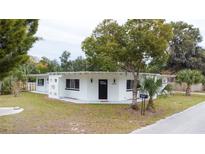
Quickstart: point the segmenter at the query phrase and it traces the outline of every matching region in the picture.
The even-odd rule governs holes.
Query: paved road
[[[131,133],[142,134],[174,134],[172,133],[179,134],[205,134],[205,102],[203,102],[186,110],[179,113],[173,115],[165,119],[159,121],[154,124],[150,125],[134,131]]]
[[[16,114],[21,112],[24,110],[22,108],[14,107],[0,107],[0,116],[11,115],[12,114]]]

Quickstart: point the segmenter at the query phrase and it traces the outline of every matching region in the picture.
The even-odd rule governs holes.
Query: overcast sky
[[[38,29],[37,36],[44,38],[34,44],[33,48],[30,49],[29,54],[33,56],[39,57],[45,56],[51,59],[57,59],[57,61],[64,50],[67,50],[71,52],[71,59],[74,59],[79,56],[84,56],[84,55],[81,49],[81,42],[88,36],[92,33],[92,31],[96,26],[98,24],[103,20],[101,19],[97,20],[91,19],[68,20],[53,20],[49,19],[51,20],[40,20]],[[199,28],[201,32],[201,34],[205,39],[205,20],[182,20],[184,21],[194,25],[194,26]],[[122,23],[127,20],[120,19],[119,22]],[[205,47],[205,41],[203,41],[201,45]]]

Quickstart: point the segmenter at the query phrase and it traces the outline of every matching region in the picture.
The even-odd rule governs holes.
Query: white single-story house
[[[131,103],[132,93],[133,77],[131,73],[119,72],[51,72],[53,73],[41,74],[34,74],[29,76],[36,76],[36,92],[48,94],[49,98],[54,98],[68,101],[78,103],[96,103],[101,102],[124,103]],[[159,74],[144,73],[140,73],[140,80],[142,80],[144,76],[153,76],[157,78],[163,77]],[[167,81],[165,77],[162,84],[165,85]]]

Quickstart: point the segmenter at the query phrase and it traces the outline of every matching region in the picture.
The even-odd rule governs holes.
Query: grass
[[[84,104],[80,104],[66,103],[58,100],[50,99],[45,95],[36,94],[32,93],[22,93],[19,97],[15,97],[8,95],[0,96],[0,107],[17,106],[24,108],[24,111],[18,114],[5,116],[0,117],[0,133],[128,133],[136,129],[153,123],[160,119],[164,118],[175,113],[183,110],[205,100],[205,96],[199,95],[185,96],[182,94],[177,94],[165,98],[163,97],[158,98],[155,102],[157,113],[152,113],[146,112],[146,116],[141,116],[139,112],[134,111],[130,109],[128,105],[122,105]]]

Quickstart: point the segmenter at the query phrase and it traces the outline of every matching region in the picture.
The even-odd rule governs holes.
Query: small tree
[[[3,94],[13,94],[15,97],[18,96],[22,89],[23,84],[25,84],[28,78],[28,74],[26,73],[29,73],[24,71],[26,70],[22,69],[26,66],[22,66],[22,65],[16,68],[11,72],[10,73],[8,77],[4,78],[3,83],[2,90]]]
[[[189,96],[191,95],[191,85],[196,84],[203,82],[204,78],[204,77],[201,72],[197,70],[185,69],[183,70],[182,70],[177,73],[176,80],[179,84],[185,83],[187,87],[186,88],[186,95]]]
[[[145,109],[150,110],[154,111],[155,110],[153,98],[159,91],[159,90],[162,85],[162,81],[161,79],[157,79],[154,77],[148,77],[150,78],[145,78],[142,84],[142,88],[141,89],[142,91],[146,91],[149,95],[149,100],[147,106],[147,108]]]

